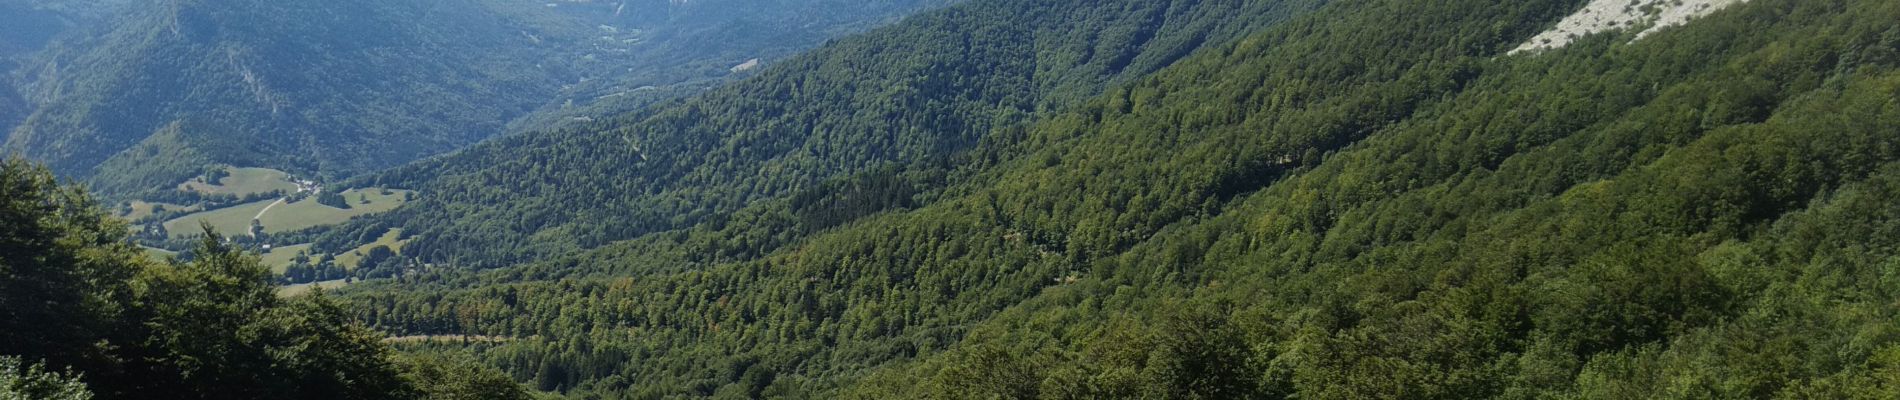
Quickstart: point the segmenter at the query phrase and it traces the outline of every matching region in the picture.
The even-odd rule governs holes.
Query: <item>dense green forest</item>
[[[1231,41],[1212,36],[1156,59],[1153,74],[1104,74],[1020,93],[927,85],[930,77],[1001,80],[1009,69],[933,74],[919,71],[963,64],[927,61],[892,74],[923,83],[876,87],[880,74],[820,80],[828,62],[866,69],[913,59],[907,52],[883,50],[884,59],[836,56],[886,40],[908,44],[950,35],[903,36],[964,15],[1026,19],[1018,3],[976,1],[838,43],[724,90],[563,135],[528,136],[381,176],[380,182],[421,184],[433,211],[412,211],[400,222],[439,241],[418,256],[455,265],[349,287],[345,297],[371,325],[402,333],[483,335],[495,340],[405,346],[414,352],[473,355],[536,387],[580,397],[1108,398],[1889,398],[1900,389],[1900,276],[1894,271],[1900,217],[1900,44],[1900,3],[1877,0],[1756,0],[1635,41],[1629,31],[1591,36],[1560,50],[1504,54],[1582,4],[1578,0],[1482,1],[1343,0],[1250,23]],[[819,93],[844,84],[843,95],[917,89],[934,95],[878,97],[898,104],[859,119],[794,123],[804,110],[839,119],[864,109],[742,93]],[[908,113],[972,94],[1030,93],[968,114]],[[1131,1],[1057,6],[1084,21],[1153,5]],[[1092,34],[1037,57],[1094,57]],[[1258,14],[1218,12],[1184,20],[1210,21]],[[494,160],[505,150],[521,155],[493,166],[455,160]],[[771,117],[720,111],[727,102]],[[1165,7],[1189,10],[1215,3],[1183,1]],[[572,256],[546,256],[626,238]],[[666,136],[704,124],[709,134]],[[508,265],[478,273],[462,266]]]
[[[971,147],[990,132],[1018,126],[1037,115],[1077,103],[1113,84],[1138,79],[1208,44],[1221,43],[1312,8],[1317,2],[1178,1],[1094,2],[984,0],[914,17],[899,25],[852,37],[778,64],[754,77],[691,99],[549,133],[503,138],[447,157],[416,163],[360,181],[357,185],[392,186],[422,191],[421,201],[389,215],[344,230],[319,246],[345,246],[363,233],[397,226],[418,237],[404,252],[427,261],[481,267],[520,262],[688,226],[831,179],[899,163],[926,162]]]
[[[1748,0],[1649,35],[1637,26],[1584,36],[1560,48],[1511,52],[1590,2],[1583,0],[1098,0],[968,0],[871,30],[904,10],[950,3],[900,0],[783,2],[748,10],[740,0],[603,2],[342,2],[281,5],[184,0],[82,44],[58,39],[98,15],[0,0],[0,7],[59,17],[57,24],[3,27],[0,53],[0,68],[27,68],[0,87],[0,122],[23,121],[8,143],[55,166],[12,158],[0,164],[0,398],[431,398],[1262,399],[1670,398],[1896,399],[1900,386],[1900,100],[1900,3],[1889,0]],[[215,178],[234,157],[292,156],[290,170],[360,172],[403,163],[394,151],[438,152],[507,130],[521,133],[360,177],[322,176],[336,187],[408,189],[403,208],[307,230],[223,240],[207,226],[191,251],[153,258],[83,190],[54,179],[62,163],[104,162],[89,183],[111,191],[177,184],[173,170]],[[243,247],[274,238],[325,254],[275,276]],[[166,114],[164,93],[251,106],[183,117],[81,118],[130,111]],[[291,128],[319,119],[389,136],[318,144]],[[600,66],[670,51],[709,57],[652,71]],[[130,72],[143,68],[206,73],[221,85],[197,87]],[[199,204],[267,201],[282,193],[216,195],[175,191]],[[92,65],[132,79],[115,83],[56,77]],[[132,135],[43,136],[48,125],[111,133],[138,119]],[[326,191],[316,202],[360,208],[370,194]],[[296,296],[272,284],[352,277]],[[437,65],[365,82],[383,63]],[[533,54],[479,51],[524,41],[552,45]],[[348,271],[330,258],[372,241],[370,246]],[[316,34],[310,41],[270,41],[252,31]],[[262,129],[293,139],[277,143],[237,141]],[[793,57],[794,46],[868,28]],[[608,52],[640,42],[671,50]],[[677,34],[732,46],[704,50]],[[754,71],[734,66],[756,57],[772,61]],[[310,67],[341,71],[287,80]],[[280,100],[297,111],[259,109]]]
[[[11,399],[528,399],[528,392],[500,372],[457,358],[398,355],[382,342],[384,336],[355,321],[346,305],[320,293],[287,299],[278,297],[269,272],[256,258],[207,238],[189,262],[153,262],[126,240],[124,223],[108,216],[83,190],[58,184],[48,169],[14,157],[0,162],[0,398]]]
[[[589,117],[595,102],[610,110],[635,108],[661,99],[694,93],[736,74],[728,69],[750,59],[773,60],[917,10],[939,6],[948,0],[841,0],[814,2],[691,1],[549,2],[519,0],[352,0],[288,3],[223,0],[186,0],[149,2],[9,0],[0,4],[0,89],[0,127],[7,149],[46,162],[62,175],[88,178],[95,190],[117,195],[175,184],[205,165],[222,164],[276,168],[309,176],[347,177],[453,150],[502,133],[519,117],[542,121]],[[9,24],[17,16],[34,24]]]

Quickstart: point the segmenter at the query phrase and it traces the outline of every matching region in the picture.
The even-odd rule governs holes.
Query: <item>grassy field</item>
[[[145,252],[147,256],[154,260],[161,261],[165,261],[176,254],[176,252],[152,247],[140,246]]]
[[[280,274],[284,272],[297,254],[308,250],[312,244],[300,244],[294,245],[275,247],[269,252],[261,255],[261,260],[263,264],[272,268],[273,271]],[[317,257],[313,256],[313,263]]]
[[[314,195],[299,202],[279,205],[270,209],[261,220],[266,231],[271,233],[293,231],[310,227],[343,223],[356,216],[378,213],[393,210],[406,202],[405,197],[408,191],[398,190],[390,190],[388,195],[382,194],[383,189],[354,189],[343,192],[342,196],[352,205],[350,209],[339,209],[317,203]],[[360,202],[365,196],[370,201],[367,205]]]
[[[399,254],[408,240],[396,240],[401,236],[402,230],[398,228],[392,228],[375,241],[361,246],[348,252],[336,255],[335,262],[346,269],[352,270],[358,267],[360,261],[368,251],[376,246],[387,246]]]
[[[185,182],[179,185],[179,189],[210,194],[231,194],[241,196],[254,193],[265,193],[276,191],[293,192],[297,190],[297,185],[289,181],[289,175],[284,172],[272,169],[262,168],[226,168],[230,175],[221,179],[215,184],[209,184],[195,180]]]
[[[223,235],[243,235],[249,231],[252,219],[262,210],[278,200],[271,199],[214,210],[196,213],[165,222],[164,227],[174,237],[201,233],[198,227],[199,221],[207,221]]]
[[[325,281],[292,285],[282,286],[277,289],[277,293],[279,297],[292,297],[302,295],[310,292],[313,287],[321,287],[326,290],[331,290],[345,286],[350,283],[345,280],[332,280],[330,281]]]
[[[198,233],[197,225],[200,220],[209,221],[218,231],[227,235],[240,235],[249,232],[252,219],[268,208],[259,219],[267,233],[278,233],[346,222],[353,217],[389,211],[399,207],[406,202],[405,197],[409,191],[389,190],[386,196],[381,189],[347,190],[341,194],[352,204],[350,209],[340,209],[317,203],[313,195],[301,201],[271,206],[276,200],[266,200],[215,210],[196,213],[165,222],[165,227],[174,237]],[[368,198],[369,204],[360,203],[362,198]]]

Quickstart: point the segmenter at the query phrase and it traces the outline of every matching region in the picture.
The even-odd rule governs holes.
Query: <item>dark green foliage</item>
[[[294,284],[345,279],[348,273],[343,267],[335,263],[333,257],[326,253],[321,260],[313,260],[306,254],[300,253],[293,260],[291,265],[287,266],[281,275],[283,284]]]
[[[405,378],[413,382],[423,392],[428,394],[421,399],[432,400],[529,400],[529,395],[520,389],[519,385],[507,376],[465,357],[445,357],[427,355],[401,358],[399,362],[403,365]]]
[[[0,160],[0,279],[0,354],[25,356],[29,363],[51,358],[75,364],[106,361],[94,344],[130,302],[130,288],[114,284],[127,281],[139,271],[135,262],[141,256],[138,249],[121,241],[126,228],[96,208],[80,190],[59,185],[47,170],[16,159]],[[91,332],[87,336],[71,337],[70,332]]]
[[[16,158],[0,164],[0,240],[0,311],[0,391],[7,398],[87,398],[88,390],[102,399],[396,399],[432,396],[436,387],[454,387],[457,394],[482,393],[515,398],[523,397],[520,387],[484,381],[473,389],[434,377],[422,388],[394,361],[381,335],[354,321],[343,305],[321,294],[291,299],[278,298],[271,274],[256,258],[220,243],[210,230],[187,260],[157,266],[126,241],[124,225],[104,215],[82,190],[58,185],[47,170]],[[44,374],[43,370],[70,370],[76,374]]]
[[[93,396],[76,374],[65,374],[47,371],[40,364],[24,365],[17,357],[0,357],[0,399],[17,400],[89,400]]]
[[[316,201],[320,204],[341,209],[350,209],[352,206],[349,201],[344,198],[338,191],[331,190],[322,192],[317,194]]]
[[[198,178],[199,182],[215,185],[221,184],[223,178],[230,176],[229,170],[224,166],[207,166],[205,172]]]
[[[757,194],[734,208],[586,252],[476,274],[449,268],[351,287],[349,297],[371,323],[410,333],[502,335],[511,341],[428,350],[467,351],[543,389],[609,397],[742,396],[881,398],[1890,398],[1900,387],[1900,272],[1900,202],[1900,28],[1900,3],[1876,0],[1757,0],[1633,42],[1630,33],[1598,35],[1543,54],[1503,55],[1582,1],[1334,1],[1314,12],[1194,54],[1146,78],[1121,82],[1092,99],[1020,116],[1028,124],[996,124],[960,152],[785,181],[784,189],[726,193],[711,181],[778,182],[711,172],[676,189],[642,186],[602,188],[607,193],[691,192]],[[632,161],[551,179],[597,185],[530,186],[516,192],[560,200],[647,167]],[[471,237],[519,227],[521,219],[492,218],[449,229]],[[522,138],[527,159],[561,160],[560,146]],[[502,186],[500,170],[462,173],[445,163],[451,178]],[[646,218],[625,210],[573,218],[619,224]],[[831,149],[850,142],[810,132],[799,146]],[[443,192],[453,199],[513,199],[498,192]],[[771,150],[771,141],[732,141],[733,152]],[[584,234],[581,224],[565,224],[534,239]],[[662,114],[723,98],[717,92]]]
[[[390,260],[397,255],[388,246],[378,245],[366,251],[360,261],[363,265],[368,266],[379,265]]]

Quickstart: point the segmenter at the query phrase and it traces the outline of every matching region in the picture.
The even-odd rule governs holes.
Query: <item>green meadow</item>
[[[197,179],[182,183],[177,187],[181,190],[192,191],[210,194],[230,194],[240,196],[257,193],[267,193],[275,191],[292,192],[297,191],[297,185],[291,181],[288,174],[279,170],[264,168],[245,168],[227,167],[229,174],[214,184],[203,182]]]
[[[201,221],[207,221],[219,232],[228,235],[239,235],[248,232],[253,218],[262,223],[266,233],[280,233],[345,222],[354,217],[390,211],[406,203],[406,196],[411,191],[372,188],[347,190],[341,194],[350,202],[351,208],[341,209],[318,203],[313,195],[293,203],[280,203],[278,199],[264,200],[221,209],[195,213],[165,222],[164,226],[174,236],[184,236],[198,233],[197,224]]]

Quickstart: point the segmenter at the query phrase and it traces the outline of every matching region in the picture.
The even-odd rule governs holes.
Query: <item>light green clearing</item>
[[[297,185],[289,180],[289,175],[281,171],[265,168],[226,168],[230,175],[221,179],[215,185],[197,181],[196,179],[178,185],[179,190],[194,191],[209,194],[229,194],[241,196],[256,193],[267,193],[275,191],[293,192],[298,189]]]
[[[310,292],[313,287],[320,287],[326,290],[332,290],[346,286],[350,283],[345,280],[332,280],[330,281],[324,281],[300,284],[282,286],[277,289],[277,295],[280,297],[292,297],[306,294]]]
[[[402,229],[393,227],[375,241],[361,246],[348,252],[337,255],[334,262],[348,270],[353,270],[357,268],[360,261],[370,249],[380,245],[387,246],[392,250],[400,254],[404,245],[409,241],[396,239],[401,236]]]
[[[144,250],[145,254],[153,260],[158,261],[166,261],[171,257],[176,255],[176,252],[162,249],[144,246],[138,246]]]
[[[298,245],[292,245],[275,247],[270,251],[261,255],[261,262],[272,269],[276,273],[282,274],[293,261],[296,255],[308,250],[312,244],[300,244]],[[317,257],[312,257],[313,260]]]
[[[251,225],[251,221],[261,210],[278,200],[272,199],[249,203],[226,208],[202,212],[192,214],[165,222],[164,227],[172,236],[177,237],[197,234],[201,233],[198,226],[200,221],[208,221],[221,235],[243,235],[248,233]]]
[[[260,220],[267,233],[288,232],[318,226],[339,224],[357,216],[385,212],[398,208],[406,202],[403,198],[411,191],[399,190],[388,190],[389,195],[380,194],[385,190],[377,188],[348,190],[340,194],[352,207],[348,209],[340,209],[317,203],[315,196],[309,196],[295,203],[280,204],[270,209]],[[370,204],[362,204],[360,200],[365,196],[370,200]]]
[[[353,206],[348,209],[339,209],[317,203],[313,195],[295,203],[271,205],[276,199],[259,201],[221,209],[191,214],[167,222],[163,225],[174,236],[184,236],[199,233],[197,226],[198,221],[208,221],[223,235],[243,235],[249,232],[251,221],[268,208],[259,219],[267,233],[281,233],[319,226],[339,224],[358,216],[389,211],[401,206],[408,191],[400,190],[390,190],[388,195],[382,195],[383,189],[372,188],[347,190],[341,194]],[[366,196],[371,201],[367,204],[361,204],[360,199]]]

